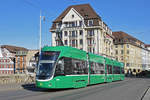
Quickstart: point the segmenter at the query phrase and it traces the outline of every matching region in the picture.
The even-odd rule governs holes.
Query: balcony
[[[94,38],[94,35],[86,35],[87,39],[92,38]]]
[[[63,24],[64,28],[79,28],[83,26],[83,25],[82,21],[78,22],[79,21],[74,21],[70,22],[64,22]]]
[[[78,38],[76,37],[78,36],[71,36],[70,34],[69,39],[73,40]]]

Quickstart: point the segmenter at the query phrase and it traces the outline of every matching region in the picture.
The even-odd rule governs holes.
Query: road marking
[[[142,97],[141,100],[150,100],[150,88],[147,88]]]

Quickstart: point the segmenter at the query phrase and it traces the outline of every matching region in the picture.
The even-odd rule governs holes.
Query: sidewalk
[[[20,89],[32,87],[35,87],[34,83],[29,84],[19,83],[15,83],[17,84],[13,83],[11,84],[0,84],[0,91],[5,91],[12,90],[16,89],[14,90],[18,89],[16,90]]]
[[[0,84],[0,91],[4,91],[14,89],[21,89],[22,88],[22,84],[16,84],[18,83],[14,84],[15,83],[11,84]]]
[[[150,100],[150,89],[149,87],[145,95],[142,100]]]

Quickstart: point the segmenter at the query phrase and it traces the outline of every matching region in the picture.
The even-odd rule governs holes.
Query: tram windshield
[[[52,77],[54,70],[54,68],[57,58],[58,60],[59,52],[49,51],[45,51],[47,52],[41,52],[41,54],[38,67],[36,76],[38,80],[39,79],[50,79],[48,78]]]

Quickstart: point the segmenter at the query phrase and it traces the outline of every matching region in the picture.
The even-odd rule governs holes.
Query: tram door
[[[106,74],[107,72],[106,77],[106,82],[112,82],[113,77],[112,70],[112,65],[110,65],[106,64],[106,72],[107,70]]]

